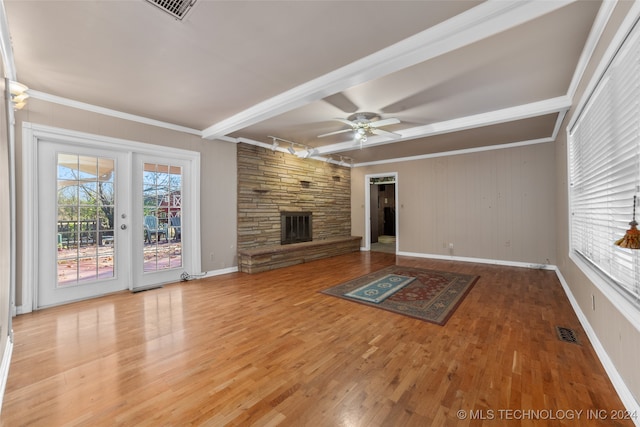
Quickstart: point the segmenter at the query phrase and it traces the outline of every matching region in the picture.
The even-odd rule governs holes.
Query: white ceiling
[[[357,164],[491,146],[553,140],[563,114],[570,107],[574,76],[580,69],[581,59],[602,2],[594,1],[283,1],[199,0],[183,20],[177,20],[143,0],[104,0],[64,1],[4,0],[18,80],[31,88],[32,96],[64,103],[79,102],[180,127],[207,138],[271,145],[273,136],[319,149],[320,155],[348,156]],[[348,128],[332,118],[345,118],[352,114],[322,99],[335,94],[334,99],[350,101],[363,111],[400,119],[402,123],[382,128],[403,135],[396,140],[374,135],[361,147],[354,143],[351,132],[318,139],[317,135]]]

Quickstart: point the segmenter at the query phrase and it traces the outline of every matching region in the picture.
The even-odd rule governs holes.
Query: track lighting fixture
[[[303,159],[306,159],[318,156],[317,160],[323,160],[328,163],[333,163],[342,166],[348,166],[350,161],[351,168],[353,165],[353,159],[335,154],[330,154],[330,153],[321,155],[320,149],[311,147],[304,144],[295,142],[274,136],[267,136],[273,140],[270,148],[274,151],[278,150],[279,145],[281,142],[289,145],[286,149],[289,153]],[[237,138],[241,142],[253,143],[243,138]],[[266,148],[268,145],[257,143]],[[336,157],[339,157],[340,161],[336,161]],[[296,152],[296,146],[300,150]],[[364,136],[364,140],[366,140],[366,133]],[[283,151],[281,148],[279,151]]]

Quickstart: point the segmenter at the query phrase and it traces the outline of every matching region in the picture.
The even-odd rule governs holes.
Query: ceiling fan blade
[[[358,106],[353,103],[348,97],[341,92],[337,93],[324,98],[324,101],[346,113],[353,113],[358,110]]]
[[[340,130],[319,135],[316,137],[320,138],[328,136],[352,131],[352,129],[342,129],[344,130]]]
[[[400,123],[400,120],[396,118],[387,118],[389,119],[385,119],[369,122],[369,126],[373,128],[377,128],[383,126],[391,125]]]
[[[352,128],[357,127],[357,124],[354,122],[350,121],[346,119],[338,118],[334,118],[330,120],[333,120],[338,121],[342,123],[346,124],[352,127]]]
[[[372,131],[371,132],[378,135],[383,136],[394,139],[398,139],[402,137],[400,134],[386,131],[379,129],[374,128],[370,130]]]

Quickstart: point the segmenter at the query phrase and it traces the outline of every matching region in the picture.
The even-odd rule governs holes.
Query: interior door
[[[370,243],[377,243],[379,234],[379,218],[378,214],[379,208],[379,196],[378,185],[374,184],[370,184]]]
[[[130,180],[130,161],[127,153],[56,142],[41,141],[38,150],[38,286],[36,297],[37,307],[43,307],[93,297],[129,288],[130,279],[128,265],[130,259],[129,228],[130,195],[127,184]]]

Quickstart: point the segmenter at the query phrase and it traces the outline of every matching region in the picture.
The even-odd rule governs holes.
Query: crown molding
[[[284,92],[202,130],[202,137],[208,139],[215,139],[251,125],[276,116],[306,104],[339,92],[353,86],[400,70],[455,50],[522,24],[574,2],[576,0],[564,0],[560,1],[527,1],[515,2],[493,1],[485,2],[465,12],[395,44],[345,66]]]
[[[31,98],[37,99],[70,107],[96,113],[121,119],[140,123],[190,134],[202,136],[202,132],[199,130],[169,123],[127,113],[69,99],[39,91],[31,89],[28,92]]]
[[[602,3],[592,27],[580,57],[566,95],[572,99],[577,89],[578,85],[582,79],[587,66],[592,56],[615,8],[618,4],[618,0],[613,1],[606,1]],[[637,7],[637,1],[635,6]]]
[[[388,159],[377,161],[358,163],[353,164],[354,168],[360,167],[394,163],[428,159],[435,158],[452,156],[504,149],[514,148],[551,142],[555,139],[549,137],[539,139],[503,144],[499,144],[466,149],[455,150],[421,155],[398,158]]]
[[[570,133],[581,115],[591,95],[595,90],[610,64],[627,37],[634,27],[640,20],[640,1],[634,0],[632,6],[610,42],[585,88],[580,99],[578,101],[566,128],[568,133]],[[602,27],[598,35],[598,39],[594,43],[598,42],[603,29]],[[571,88],[575,91],[574,84],[572,80]],[[600,23],[601,27],[607,23]],[[570,92],[571,97],[576,94]],[[578,75],[582,78],[582,72]],[[606,16],[607,21],[610,16]],[[578,77],[574,76],[574,80]],[[616,0],[615,4],[619,3]],[[601,18],[599,14],[598,18]]]

